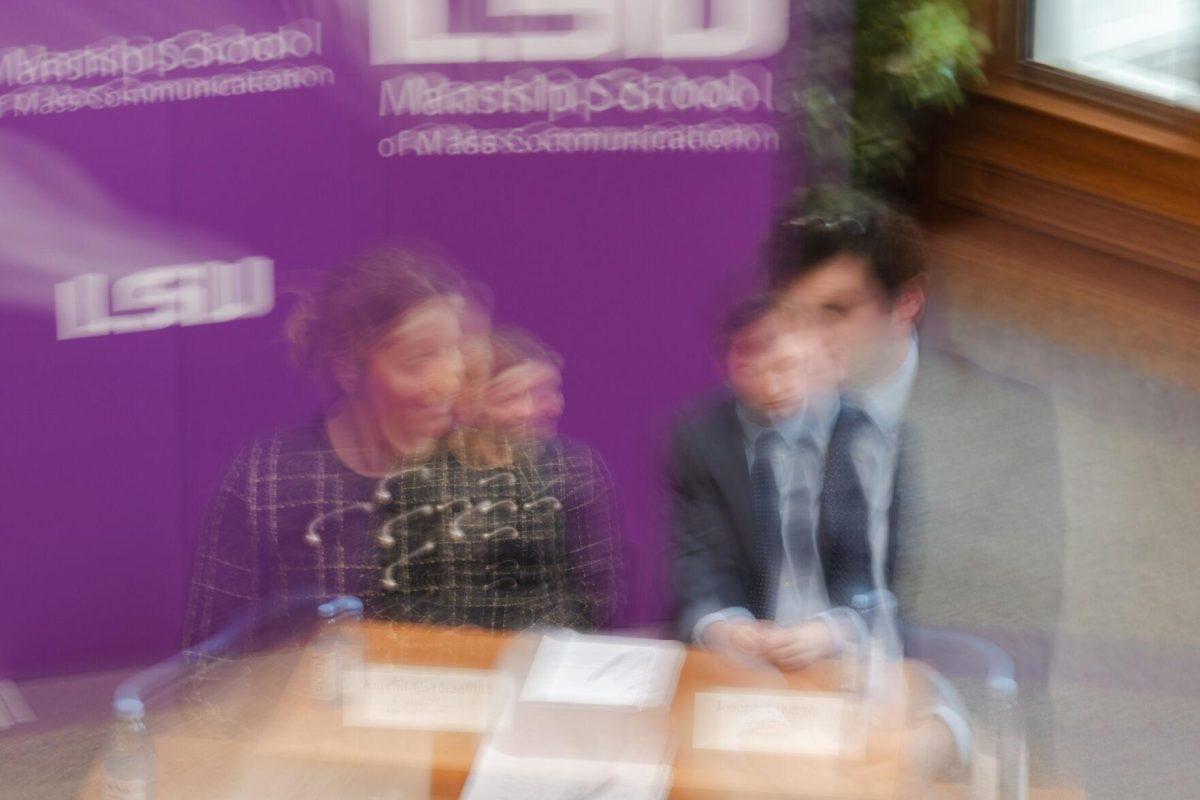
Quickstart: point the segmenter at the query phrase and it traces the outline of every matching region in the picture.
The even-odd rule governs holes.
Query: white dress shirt
[[[919,358],[917,344],[914,338],[909,341],[905,359],[892,375],[863,390],[843,392],[844,401],[865,412],[872,424],[861,428],[851,446],[851,456],[868,505],[869,539],[872,556],[872,571],[875,587],[887,587],[885,571],[889,532],[889,514],[893,497],[900,431],[917,372]]]

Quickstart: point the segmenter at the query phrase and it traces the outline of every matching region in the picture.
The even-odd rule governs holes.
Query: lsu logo
[[[657,59],[749,60],[773,55],[786,43],[788,32],[789,0],[483,0],[489,17],[564,17],[571,23],[568,29],[529,31],[523,29],[507,32],[453,32],[450,13],[454,0],[370,0],[370,63],[377,65],[409,64]]]
[[[225,322],[236,319],[261,316],[270,312],[274,305],[273,261],[264,257],[250,257],[237,262],[211,262],[152,268],[118,278],[110,286],[108,277],[101,274],[86,274],[54,286],[58,340],[161,329],[175,325],[185,326]]]

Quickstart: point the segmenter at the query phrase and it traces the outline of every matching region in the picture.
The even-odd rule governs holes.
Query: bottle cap
[[[126,720],[140,720],[144,718],[145,714],[145,709],[143,701],[137,698],[129,697],[124,697],[115,700],[113,706],[115,714],[119,719]]]
[[[854,595],[851,600],[851,607],[860,613],[881,608],[894,612],[897,606],[895,596],[888,590],[874,590]]]
[[[1015,699],[1018,695],[1018,686],[1016,682],[1012,677],[1005,676],[989,678],[988,684],[990,691],[995,695],[1003,699]]]
[[[360,598],[346,595],[338,597],[320,605],[317,610],[318,616],[324,619],[330,619],[342,615],[362,616],[363,610],[363,604]]]

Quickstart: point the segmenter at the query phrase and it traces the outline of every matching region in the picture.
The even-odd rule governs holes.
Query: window
[[[1031,0],[1027,20],[1028,60],[1182,108],[1200,111],[1200,0]]]

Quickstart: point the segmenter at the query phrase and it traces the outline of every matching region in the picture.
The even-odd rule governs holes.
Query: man
[[[1036,774],[1049,769],[1052,716],[1046,685],[1061,603],[1064,515],[1061,498],[1054,416],[1049,400],[1027,387],[988,374],[961,359],[918,346],[917,327],[925,308],[928,281],[920,233],[912,221],[862,194],[802,194],[782,210],[766,247],[769,281],[782,310],[806,324],[816,324],[844,373],[837,427],[855,428],[853,449],[862,492],[844,496],[840,513],[853,515],[855,504],[863,507],[868,518],[887,518],[883,579],[896,596],[901,620],[909,626],[952,629],[993,640],[1014,658],[1030,733],[1032,768]],[[969,684],[959,684],[970,702],[977,693]]]
[[[770,284],[781,312],[827,348],[841,377],[842,398],[831,407],[814,402],[790,461],[810,464],[815,450],[821,466],[780,503],[789,524],[761,525],[764,493],[755,481],[745,402],[730,401],[714,406],[678,427],[672,445],[678,634],[707,646],[761,655],[791,669],[834,652],[846,629],[839,624],[854,593],[881,587],[895,593],[905,627],[950,628],[995,640],[1014,657],[1030,728],[1035,773],[1047,768],[1052,725],[1045,685],[1061,599],[1062,513],[1052,410],[1044,397],[948,356],[918,349],[915,330],[924,310],[928,283],[919,233],[912,221],[861,195],[801,196],[783,210],[767,245]],[[965,736],[954,713],[931,714],[921,724],[918,748],[926,767],[946,767],[952,751],[963,754]],[[814,560],[826,594],[807,592],[797,605],[794,585],[812,583]],[[984,708],[976,686],[958,681],[973,711]],[[814,519],[792,513],[816,497]],[[769,543],[777,535],[793,545],[789,553]],[[732,361],[729,381],[738,393]]]
[[[853,451],[852,416],[840,414],[836,388],[841,371],[815,325],[797,326],[765,299],[754,299],[736,307],[722,327],[718,344],[733,397],[721,399],[688,418],[675,431],[671,447],[674,538],[673,571],[678,607],[676,617],[678,637],[734,657],[767,662],[783,670],[795,670],[838,653],[845,644],[865,636],[863,621],[849,608],[854,599],[886,587],[882,572],[895,556],[872,546],[866,512],[859,513],[853,498],[861,495]],[[970,736],[956,697],[933,679],[934,696],[914,709],[908,741],[911,772],[919,781],[965,762]]]
[[[839,632],[836,621],[824,614],[830,607],[827,588],[814,548],[815,494],[810,491],[823,460],[814,440],[827,438],[827,432],[813,429],[833,421],[836,375],[821,343],[806,333],[791,329],[765,298],[750,299],[734,309],[720,330],[718,348],[733,397],[721,399],[677,428],[671,448],[675,537],[674,570],[677,595],[682,601],[677,616],[678,633],[684,639],[765,658],[791,670],[833,653]],[[778,624],[750,624],[757,620],[770,620]],[[802,531],[795,536],[785,536],[783,531]]]

